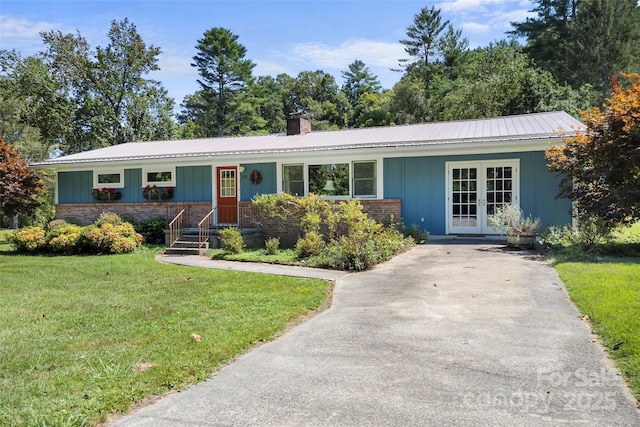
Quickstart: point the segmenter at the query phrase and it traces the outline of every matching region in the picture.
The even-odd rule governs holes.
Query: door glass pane
[[[513,182],[513,168],[500,166],[496,167],[486,167],[486,174],[485,183],[487,191],[486,197],[487,203],[487,226],[489,226],[488,220],[490,216],[494,215],[498,208],[506,204],[510,204],[512,200]]]
[[[236,187],[235,170],[220,170],[220,197],[236,197]]]
[[[452,196],[451,201],[452,225],[460,227],[473,227],[477,226],[478,217],[477,206],[477,168],[453,168],[452,173],[451,188]]]

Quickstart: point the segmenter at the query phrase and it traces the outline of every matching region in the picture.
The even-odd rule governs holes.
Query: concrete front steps
[[[209,242],[205,242],[204,246],[200,248],[198,242],[199,236],[197,232],[189,232],[189,231],[182,234],[179,239],[172,247],[167,247],[164,254],[171,255],[200,255],[206,251],[209,247]]]

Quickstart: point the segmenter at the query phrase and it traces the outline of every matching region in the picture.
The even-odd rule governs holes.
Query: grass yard
[[[279,248],[276,254],[272,255],[267,254],[265,249],[257,248],[244,248],[242,252],[238,254],[231,253],[223,249],[210,249],[207,254],[213,259],[233,261],[254,262],[261,262],[274,264],[297,265],[302,264],[298,261],[296,249],[290,248]]]
[[[324,281],[157,264],[150,249],[135,254],[104,256],[23,256],[0,252],[0,425],[92,425],[105,420],[108,414],[126,411],[132,403],[142,401],[146,397],[184,388],[206,378],[218,367],[259,342],[271,339],[290,322],[325,305],[330,285]],[[0,231],[0,251],[7,251],[4,233]]]
[[[615,258],[605,257],[603,262],[591,262],[585,261],[573,262],[559,256],[555,266],[571,297],[581,313],[588,315],[594,330],[626,379],[636,398],[640,400],[640,258]],[[636,245],[640,238],[640,222],[616,234],[617,245]]]

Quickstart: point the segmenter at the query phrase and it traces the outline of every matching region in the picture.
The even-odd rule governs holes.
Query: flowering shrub
[[[42,251],[46,246],[47,242],[45,238],[45,230],[40,227],[27,227],[16,232],[11,236],[9,237],[9,241],[18,252],[35,252]]]
[[[81,247],[80,240],[82,236],[82,227],[71,224],[64,225],[60,225],[56,227],[47,234],[48,245],[54,252],[58,252],[68,254],[81,252]]]
[[[94,224],[83,227],[67,223],[61,220],[55,220],[50,223],[48,232],[39,227],[30,227],[20,230],[10,237],[10,241],[17,251],[33,253],[42,252],[47,250],[58,253],[70,254],[77,253],[89,253],[118,254],[132,252],[142,243],[144,237],[136,232],[132,224],[122,221],[118,215],[113,213],[103,213]]]

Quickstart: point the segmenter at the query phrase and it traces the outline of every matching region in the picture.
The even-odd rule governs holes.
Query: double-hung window
[[[304,196],[305,192],[304,173],[304,164],[295,164],[293,165],[283,165],[282,171],[283,181],[283,191],[286,193],[298,196]]]

